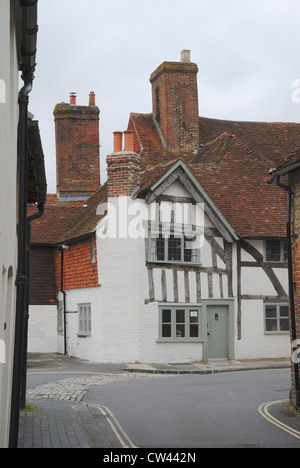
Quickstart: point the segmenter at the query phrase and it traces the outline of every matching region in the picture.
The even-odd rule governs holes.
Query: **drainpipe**
[[[66,326],[67,328],[67,323],[66,316],[67,318],[66,299],[66,292],[64,289],[64,250],[69,250],[69,246],[65,245],[61,245],[60,244],[59,249],[61,253],[61,292],[63,296],[63,307],[64,327],[64,354],[66,357],[67,353],[67,333]]]
[[[16,281],[17,292],[16,305],[15,338],[13,372],[11,412],[10,437],[10,448],[17,448],[18,442],[19,419],[21,390],[22,359],[24,330],[24,320],[26,299],[27,283],[28,279],[27,272],[27,209],[28,163],[28,114],[29,94],[32,89],[32,81],[27,81],[20,92],[19,99],[19,143],[20,147],[19,154],[19,196],[18,241],[18,269]]]
[[[28,165],[28,115],[29,95],[31,91],[34,78],[35,68],[37,33],[38,29],[37,22],[37,6],[38,0],[20,0],[20,7],[22,10],[22,35],[21,62],[22,78],[24,85],[19,94],[19,134],[18,138],[19,142],[18,185],[18,259],[16,283],[16,303],[15,334],[13,367],[10,422],[9,443],[9,448],[18,448],[19,419],[21,398],[22,360],[27,284],[28,279],[27,264],[27,207]]]
[[[26,299],[26,311],[24,319],[24,330],[22,364],[22,372],[21,395],[21,409],[24,410],[26,405],[26,395],[27,373],[27,359],[28,337],[29,308],[29,281],[27,282]],[[30,265],[31,243],[31,225],[33,221],[42,217],[44,213],[44,205],[40,203],[39,207],[39,211],[33,215],[27,218],[27,272],[27,276],[29,279]]]
[[[276,175],[275,178],[276,185],[283,189],[287,192],[287,221],[286,225],[287,235],[288,250],[289,290],[290,302],[291,324],[291,333],[293,352],[297,352],[297,338],[296,319],[295,312],[294,295],[293,274],[292,253],[291,230],[291,217],[292,195],[292,191],[290,187],[281,183],[280,180],[280,176]],[[294,365],[295,383],[295,397],[296,401],[295,403],[296,409],[300,409],[299,368],[298,363],[296,358]]]

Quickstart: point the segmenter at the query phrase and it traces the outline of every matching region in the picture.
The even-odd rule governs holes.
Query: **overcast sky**
[[[198,79],[200,116],[232,120],[279,121],[300,122],[300,103],[293,102],[292,96],[300,86],[300,0],[93,0],[39,0],[39,28],[36,76],[33,90],[30,96],[30,110],[39,121],[45,156],[49,193],[56,193],[55,158],[55,142],[53,110],[57,103],[69,101],[70,92],[76,92],[78,105],[87,105],[89,92],[94,91],[101,114],[100,120],[101,158],[102,182],[106,180],[106,156],[113,151],[113,131],[126,130],[130,112],[150,113],[152,109],[149,76],[164,61],[180,61],[181,49],[191,49],[191,60],[199,65]]]

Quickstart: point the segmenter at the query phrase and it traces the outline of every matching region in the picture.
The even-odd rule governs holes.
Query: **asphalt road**
[[[288,398],[289,390],[289,370],[272,370],[196,376],[180,376],[133,382],[117,382],[100,387],[92,387],[84,398],[86,402],[105,406],[110,409],[135,445],[139,447],[179,447],[183,448],[194,447],[248,448],[252,447],[271,448],[300,448],[300,440],[267,421],[258,411],[259,406],[264,403]]]
[[[225,448],[255,447],[268,448],[300,448],[300,418],[291,418],[291,413],[283,418],[286,425],[295,427],[296,436],[283,426],[279,427],[259,409],[264,403],[288,400],[290,387],[290,369],[259,370],[203,375],[146,376],[125,372],[116,364],[101,365],[56,357],[54,361],[43,359],[31,359],[28,370],[27,384],[28,390],[51,383],[49,392],[73,391],[81,385],[86,391],[82,401],[88,404],[96,418],[101,416],[100,412],[110,415],[122,437],[130,441],[131,446],[142,448]],[[274,407],[282,416],[285,406],[281,404]]]

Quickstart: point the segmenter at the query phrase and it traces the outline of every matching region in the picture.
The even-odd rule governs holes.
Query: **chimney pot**
[[[95,93],[93,92],[92,91],[89,95],[89,104],[90,106],[94,106],[96,105],[95,98]]]
[[[125,140],[125,144],[124,151],[127,152],[134,152],[134,148],[133,137],[134,137],[133,132],[129,131],[124,131]]]
[[[76,94],[75,92],[71,92],[70,95],[70,105],[76,105]]]
[[[123,132],[117,131],[113,133],[114,135],[114,153],[121,152],[122,150],[122,144],[123,136]]]
[[[181,62],[186,63],[190,63],[191,61],[191,51],[189,50],[183,50],[181,53]]]

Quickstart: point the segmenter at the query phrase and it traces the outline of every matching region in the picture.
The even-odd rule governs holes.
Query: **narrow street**
[[[61,357],[47,359],[43,358],[29,361],[27,398],[29,405],[42,408],[46,403],[51,410],[57,402],[64,411],[69,403],[79,419],[87,435],[85,443],[91,447],[118,448],[168,448],[172,449],[207,448],[276,448],[300,448],[300,419],[292,416],[285,403],[289,395],[290,377],[290,369],[273,369],[218,373],[209,375],[169,375],[125,372],[124,366],[111,364],[103,365]],[[26,425],[21,424],[21,443],[25,445],[31,440],[26,433]],[[51,445],[51,438],[48,432],[48,445]]]

